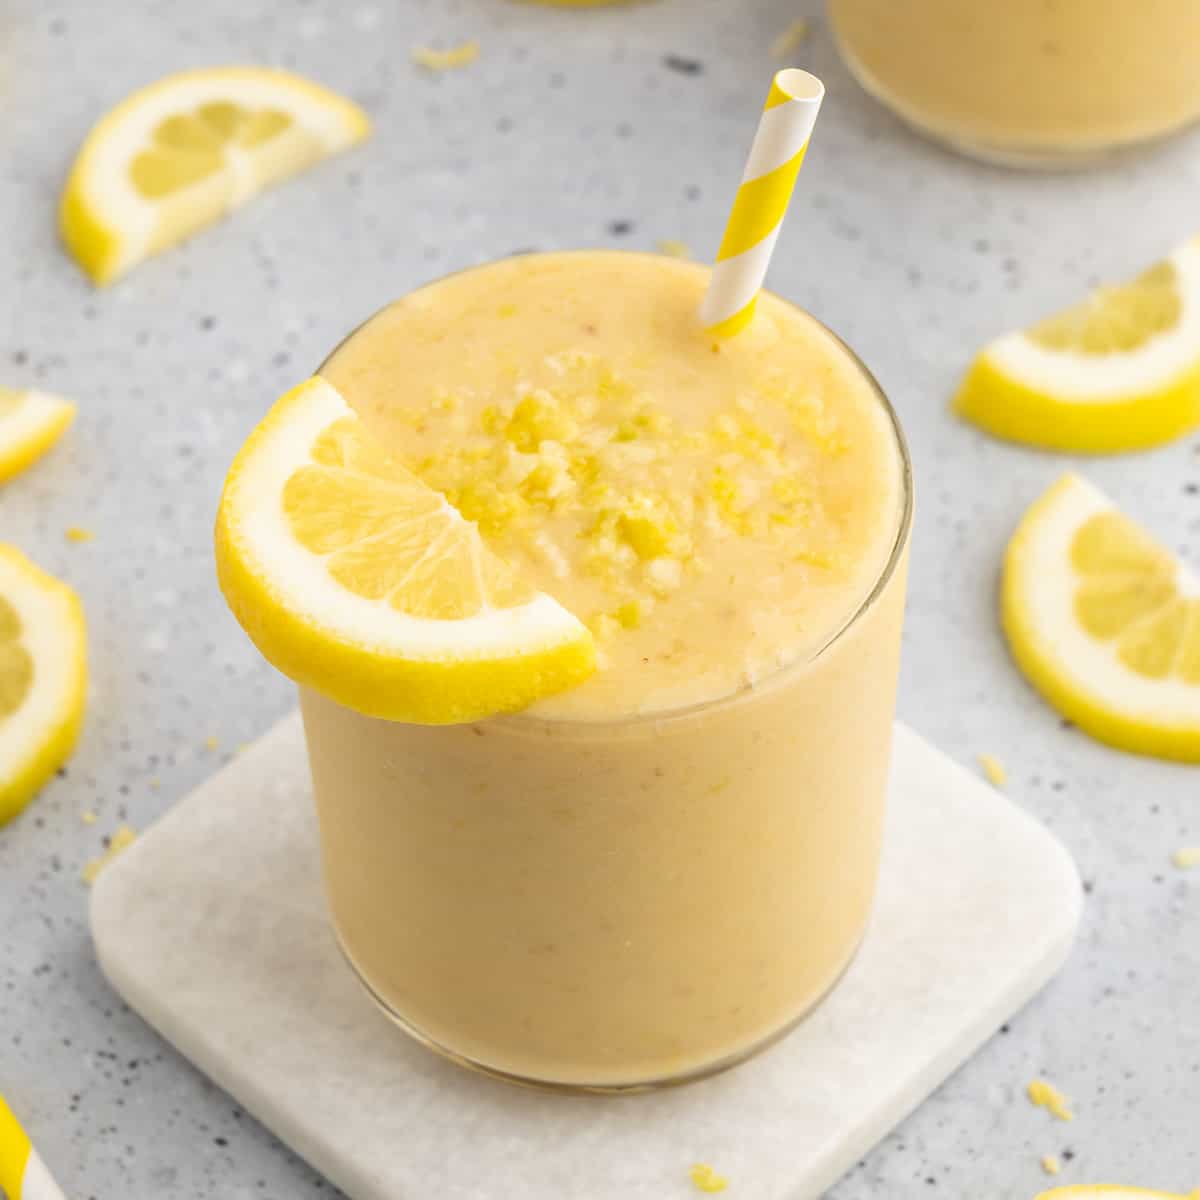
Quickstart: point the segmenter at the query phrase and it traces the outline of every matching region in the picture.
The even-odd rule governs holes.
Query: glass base
[[[766,1050],[786,1037],[815,1012],[837,988],[855,961],[862,943],[861,937],[829,986],[797,1016],[788,1021],[784,1026],[747,1048],[703,1066],[669,1077],[625,1083],[590,1084],[550,1080],[513,1073],[463,1055],[442,1044],[414,1025],[383,998],[354,959],[334,927],[335,940],[347,964],[372,1001],[389,1020],[411,1038],[448,1061],[476,1073],[525,1088],[561,1094],[589,1095],[630,1095],[663,1090],[702,1080],[731,1069]]]
[[[1200,117],[1191,117],[1165,129],[1121,140],[1058,146],[990,142],[932,122],[900,101],[867,70],[839,40],[839,51],[851,74],[861,88],[918,134],[964,156],[992,165],[1021,170],[1064,171],[1080,170],[1106,164],[1168,139],[1197,123]]]

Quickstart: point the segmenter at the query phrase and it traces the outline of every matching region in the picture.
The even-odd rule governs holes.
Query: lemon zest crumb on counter
[[[411,57],[413,62],[431,71],[438,72],[453,70],[467,66],[476,61],[480,54],[480,43],[476,40],[471,40],[451,49],[439,50],[425,46],[414,47]]]
[[[1002,788],[1007,783],[1007,771],[1003,764],[995,756],[985,753],[977,754],[977,760],[987,780],[995,787]]]
[[[153,776],[148,779],[148,786],[153,790],[158,790],[161,786],[161,779],[157,776]]]
[[[1070,1121],[1074,1119],[1074,1115],[1069,1108],[1069,1103],[1065,1096],[1046,1080],[1035,1079],[1028,1084],[1026,1091],[1029,1099],[1034,1105],[1045,1109],[1059,1120]]]
[[[683,241],[672,239],[661,239],[656,244],[656,248],[660,254],[670,257],[682,259],[689,259],[693,256],[690,246]]]
[[[64,535],[67,541],[77,544],[82,544],[94,540],[95,536],[94,532],[83,527],[77,526],[71,526],[66,529]]]
[[[112,835],[108,847],[102,856],[87,863],[80,874],[85,883],[91,885],[106,867],[136,840],[137,832],[128,825],[123,825]]]
[[[219,747],[219,741],[217,737],[213,736],[210,736],[205,739],[204,746],[205,750],[209,752],[215,752]]]
[[[1040,1163],[1042,1170],[1048,1175],[1054,1176],[1059,1174],[1061,1170],[1061,1163],[1058,1157],[1053,1155],[1046,1155],[1041,1158]]]
[[[804,18],[799,18],[775,37],[771,44],[770,53],[773,58],[780,59],[787,57],[809,36],[810,26],[808,20]]]
[[[1200,867],[1200,845],[1190,847],[1182,847],[1174,852],[1172,859],[1173,864],[1179,869],[1188,869]]]
[[[727,1179],[720,1175],[708,1164],[699,1163],[693,1165],[689,1170],[689,1177],[696,1188],[705,1193],[718,1193],[724,1191],[728,1184]]]
[[[85,810],[80,813],[80,820],[86,825],[94,825],[98,819],[97,814],[91,810]]]

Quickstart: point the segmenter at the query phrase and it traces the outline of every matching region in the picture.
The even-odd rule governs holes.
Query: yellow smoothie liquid
[[[332,915],[348,956],[377,997],[409,1030],[459,1058],[497,1072],[546,1083],[598,1087],[638,1086],[684,1078],[736,1061],[790,1026],[827,992],[848,964],[865,926],[876,880],[901,626],[909,508],[907,461],[890,409],[858,361],[812,317],[767,294],[745,334],[714,343],[695,317],[708,272],[678,260],[600,252],[531,256],[468,271],[415,292],[372,319],[337,350],[322,371],[390,450],[480,526],[492,547],[594,628],[602,664],[591,680],[520,715],[440,729],[371,720],[309,690],[302,691]]]
[[[889,0],[830,0],[830,20],[844,55],[864,86],[913,124],[970,152],[1012,161],[1050,162],[1075,158],[1168,134],[1200,117],[1200,7],[1191,0],[1140,0],[1136,4],[1109,0]]]

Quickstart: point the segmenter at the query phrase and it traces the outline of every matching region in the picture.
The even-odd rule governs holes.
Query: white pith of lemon
[[[288,676],[370,716],[432,724],[462,722],[517,709],[581,681],[595,668],[595,647],[586,626],[549,596],[527,586],[485,546],[479,532],[440,496],[370,442],[344,399],[326,382],[316,377],[282,397],[246,443],[229,472],[218,515],[216,541],[219,579],[232,610],[264,655]]]
[[[332,91],[290,72],[256,67],[222,67],[178,72],[132,94],[98,122],[86,139],[74,163],[61,201],[60,228],[68,248],[96,283],[108,283],[133,266],[236,209],[260,191],[365,138],[371,126],[360,108]]]
[[[1200,424],[1200,239],[1193,239],[1128,284],[1099,288],[1081,303],[1026,330],[999,337],[978,355],[954,400],[956,410],[968,420],[999,437],[1050,449],[1102,453],[1139,449],[1165,442]]]
[[[0,543],[0,825],[19,813],[65,760],[75,745],[82,720],[86,693],[86,635],[82,607],[70,587],[42,571],[15,548]]]
[[[1035,502],[1022,519],[1006,553],[1002,595],[1002,621],[1015,658],[1035,687],[1065,716],[1102,741],[1133,752],[1187,761],[1200,761],[1200,578],[1123,514],[1097,489],[1077,475],[1067,475]]]

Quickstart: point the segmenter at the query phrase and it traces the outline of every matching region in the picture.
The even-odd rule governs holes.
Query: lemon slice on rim
[[[1100,288],[1081,303],[1022,332],[1009,333],[986,346],[972,366],[953,403],[962,416],[998,437],[1052,449],[1102,453],[1138,449],[1165,442],[1200,424],[1200,239],[1193,239],[1128,284]]]
[[[287,71],[248,67],[222,67],[180,72],[134,93],[103,118],[90,132],[71,170],[61,204],[60,225],[65,244],[96,283],[108,283],[142,260],[177,242],[248,201],[254,194],[367,137],[370,121],[359,107],[328,89]]]
[[[1011,540],[1006,554],[1002,591],[1002,620],[1015,658],[1031,682],[1058,711],[1099,740],[1133,752],[1186,761],[1200,761],[1200,579],[1081,477],[1068,474],[1031,506]]]
[[[75,406],[61,397],[35,390],[18,390],[0,387],[0,483],[12,478],[45,454],[57,442],[75,417]]]
[[[595,669],[595,645],[586,627],[554,599],[531,588],[485,546],[476,526],[370,440],[339,392],[316,377],[281,398],[245,444],[227,478],[217,520],[216,543],[219,580],[231,608],[261,652],[285,674],[360,712],[389,719],[436,724],[468,721],[522,707],[583,680]]]
[[[17,814],[67,758],[76,741],[82,720],[86,689],[86,635],[81,605],[71,588],[40,570],[15,548],[0,544],[0,825]]]

